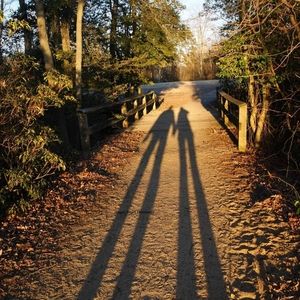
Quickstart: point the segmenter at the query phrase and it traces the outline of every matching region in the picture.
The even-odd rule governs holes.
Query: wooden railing
[[[92,135],[108,127],[110,127],[116,124],[121,124],[123,128],[127,128],[130,122],[138,119],[152,110],[157,108],[157,107],[162,101],[153,91],[146,94],[137,95],[117,102],[105,104],[100,106],[81,109],[78,109],[77,112],[79,123],[81,146],[82,151],[84,156],[87,157],[91,148],[91,135]]]
[[[218,91],[218,99],[220,115],[221,118],[226,127],[230,129],[230,126],[233,125],[237,128],[238,132],[238,150],[245,153],[247,146],[247,104],[241,101],[234,98],[228,94],[222,91]]]

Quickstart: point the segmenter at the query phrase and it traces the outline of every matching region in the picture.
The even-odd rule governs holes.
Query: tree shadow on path
[[[194,138],[192,130],[189,123],[187,110],[181,108],[178,118],[177,124],[179,148],[180,167],[179,206],[179,220],[178,255],[177,282],[176,299],[200,299],[197,295],[196,279],[193,244],[193,240],[189,200],[188,181],[188,160],[189,158],[195,195],[196,195],[197,210],[199,221],[205,272],[207,285],[208,299],[228,299],[226,292],[226,287],[223,276],[220,262],[209,216],[206,202],[202,187],[195,150]]]
[[[168,135],[170,128],[175,126],[174,113],[171,108],[161,114],[151,129],[146,139],[151,138],[148,146],[143,155],[132,181],[129,186],[125,196],[121,204],[118,212],[108,233],[105,238],[103,243],[92,265],[88,275],[78,295],[77,299],[83,300],[92,299],[96,297],[98,291],[101,286],[104,274],[107,268],[115,247],[118,241],[122,229],[143,175],[149,163],[150,157],[155,154],[155,158],[147,189],[131,241],[120,275],[118,277],[116,286],[112,299],[128,299],[130,295],[132,285],[144,237],[157,193],[160,179],[160,170]]]

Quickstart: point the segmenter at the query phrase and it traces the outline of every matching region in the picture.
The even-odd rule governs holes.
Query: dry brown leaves
[[[259,209],[269,211],[277,216],[278,220],[283,220],[289,224],[290,229],[286,234],[292,236],[291,240],[296,243],[300,241],[300,216],[295,214],[295,208],[293,204],[294,196],[293,188],[290,186],[292,181],[286,182],[287,179],[280,174],[277,170],[283,168],[273,161],[271,165],[266,163],[253,152],[243,154],[234,154],[230,163],[235,165],[235,168],[247,169],[249,176],[244,178],[251,192],[251,203],[248,204],[250,210],[258,205]],[[271,258],[265,259],[265,267],[268,271],[266,276],[263,276],[262,280],[267,288],[267,295],[265,299],[298,299],[300,287],[299,278],[299,267],[300,255],[299,248],[285,254],[272,253]]]
[[[280,158],[273,158],[272,161],[265,160],[253,155],[250,159],[251,171],[252,202],[262,201],[266,209],[271,209],[280,217],[289,224],[292,232],[296,233],[300,233],[300,216],[296,214],[296,210],[294,205],[295,197],[294,189],[299,189],[300,187],[292,183],[298,181],[296,177],[292,177],[286,178]]]
[[[0,225],[0,298],[9,297],[7,293],[9,285],[16,284],[19,277],[28,272],[35,272],[54,262],[60,249],[59,240],[63,233],[67,231],[69,226],[79,221],[89,211],[100,205],[96,200],[105,197],[117,182],[119,173],[138,149],[142,134],[137,132],[122,132],[105,138],[88,160],[75,163],[66,171],[53,180],[44,197],[31,203],[30,207],[27,211],[3,220]]]

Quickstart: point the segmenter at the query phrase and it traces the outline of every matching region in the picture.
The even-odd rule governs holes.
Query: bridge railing
[[[116,124],[121,124],[123,128],[127,128],[130,122],[139,119],[150,111],[156,109],[157,107],[162,101],[156,94],[154,91],[131,97],[117,102],[105,104],[99,106],[80,109],[77,110],[79,124],[81,147],[84,156],[87,157],[91,148],[91,135],[92,135],[108,127],[110,127]]]
[[[231,96],[223,91],[218,91],[218,100],[220,116],[225,126],[230,129],[233,124],[238,130],[238,150],[245,153],[247,146],[247,119],[248,121],[247,112],[247,105],[246,103],[236,99]]]

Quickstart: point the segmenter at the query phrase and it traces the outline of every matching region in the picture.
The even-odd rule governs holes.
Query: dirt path
[[[248,174],[236,149],[214,117],[215,110],[209,105],[214,96],[216,81],[196,84],[181,83],[168,89],[165,94],[165,102],[162,107],[143,118],[131,129],[145,132],[144,139],[139,152],[123,172],[119,187],[115,188],[110,199],[98,199],[104,203],[101,211],[93,211],[81,226],[75,226],[62,243],[61,261],[21,280],[30,285],[30,291],[25,294],[30,299],[261,299],[269,297],[273,299],[290,299],[288,291],[281,286],[270,288],[268,282],[273,282],[293,280],[299,250],[297,237],[290,234],[287,225],[260,204],[248,207],[250,196]],[[290,295],[294,295],[299,286],[295,286]],[[281,298],[283,292],[286,298]]]

